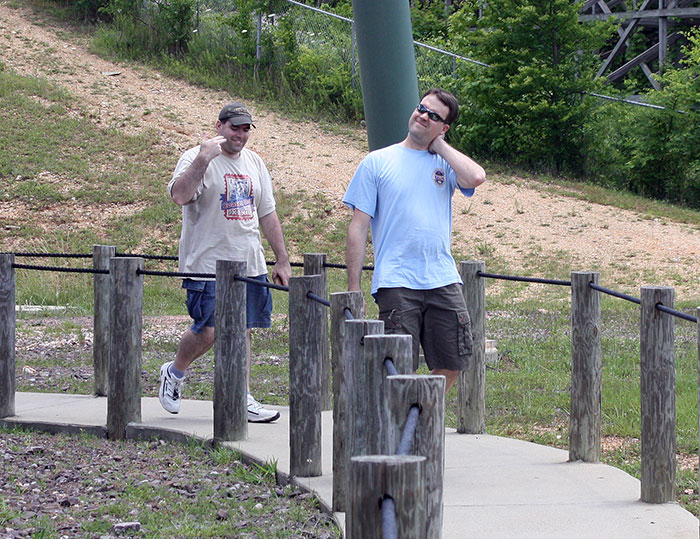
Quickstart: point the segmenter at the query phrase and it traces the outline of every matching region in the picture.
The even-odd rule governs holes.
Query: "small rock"
[[[140,531],[141,527],[141,523],[137,521],[131,522],[125,522],[114,524],[113,531],[118,534],[130,531]]]

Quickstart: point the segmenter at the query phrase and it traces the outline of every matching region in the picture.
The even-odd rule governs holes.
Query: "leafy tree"
[[[410,6],[413,36],[415,40],[423,42],[434,43],[441,43],[447,40],[449,32],[449,16],[452,11],[449,7],[445,5],[444,0],[425,0],[410,2]]]
[[[662,91],[648,90],[644,96],[646,101],[664,108],[635,108],[622,114],[618,113],[617,122],[609,124],[606,144],[608,160],[599,164],[606,181],[614,185],[645,196],[700,208],[700,30],[696,29],[687,35],[690,44],[682,49],[685,56],[679,67],[670,67],[661,78]]]
[[[590,101],[585,99],[585,93],[596,88],[595,71],[599,61],[595,53],[612,29],[609,23],[580,24],[578,20],[582,2],[572,3],[568,0],[489,0],[477,21],[472,6],[468,5],[451,17],[453,48],[490,65],[490,69],[463,66],[458,90],[460,99],[465,105],[461,123],[455,128],[462,145],[484,155],[558,173],[564,171],[581,172],[586,145],[584,125],[589,112]]]

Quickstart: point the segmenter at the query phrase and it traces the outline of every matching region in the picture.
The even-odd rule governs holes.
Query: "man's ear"
[[[450,125],[448,124],[443,124],[442,136],[443,134],[444,136],[449,129],[450,129]]]

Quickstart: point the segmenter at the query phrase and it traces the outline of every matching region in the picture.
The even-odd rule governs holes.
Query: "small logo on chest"
[[[445,183],[445,171],[442,169],[436,169],[433,173],[433,179],[435,184],[439,187],[443,187]]]

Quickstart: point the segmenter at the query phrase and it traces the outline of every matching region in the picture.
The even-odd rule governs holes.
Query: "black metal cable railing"
[[[491,278],[503,280],[526,282],[557,285],[567,286],[571,286],[571,281],[548,279],[531,277],[511,276],[512,275],[495,274],[478,271],[477,270],[476,275],[485,278]]]
[[[16,257],[27,257],[40,258],[44,257],[59,258],[92,258],[93,254],[71,253],[55,253],[33,252],[0,252],[0,254],[12,254]],[[141,258],[149,260],[167,260],[178,261],[178,255],[159,255],[136,253],[115,252],[115,257],[128,257]],[[324,263],[323,267],[328,268],[343,269],[347,269],[346,264],[334,263]],[[290,267],[304,267],[304,262],[290,262]],[[374,265],[364,265],[361,270],[374,271]],[[272,266],[276,265],[276,261],[267,260],[265,265]]]
[[[638,304],[641,304],[641,299],[622,293],[616,291],[608,288],[603,287],[592,282],[589,283],[589,287],[600,292],[622,299]]]
[[[477,271],[476,276],[483,278],[488,278],[512,281],[563,286],[571,286],[571,281],[543,278],[507,275]],[[88,268],[72,268],[56,266],[45,266],[13,263],[12,267],[18,269],[39,270],[59,272],[74,273],[108,274],[110,270],[104,270]],[[16,257],[77,258],[92,258],[93,254],[66,253],[15,252],[11,253],[3,252],[2,254],[12,254]],[[143,275],[164,276],[171,276],[183,278],[197,278],[214,279],[216,275],[207,273],[186,273],[150,270],[139,270],[136,272]],[[641,299],[610,289],[591,282],[589,286],[593,289],[605,294],[641,305]],[[671,315],[697,324],[697,317],[658,303],[657,309]],[[135,257],[154,260],[177,260],[178,256],[123,253],[114,253],[119,257]],[[289,288],[285,286],[236,275],[235,279],[258,285],[289,292]],[[330,308],[330,301],[308,291],[307,297]],[[324,263],[323,267],[346,269],[347,265],[335,263]],[[295,262],[289,262],[292,267],[303,267],[303,263]],[[374,270],[373,265],[362,266],[362,270]],[[346,319],[353,319],[350,311],[346,308]],[[266,261],[266,265],[274,265],[276,261]]]

